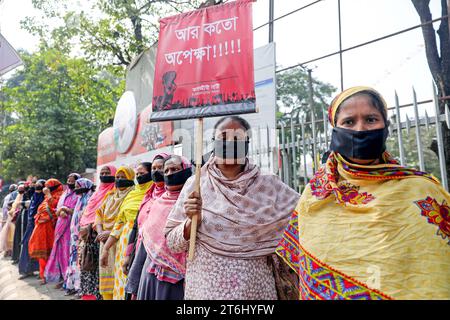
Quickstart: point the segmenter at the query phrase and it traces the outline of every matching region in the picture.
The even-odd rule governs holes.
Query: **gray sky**
[[[426,60],[421,29],[416,30],[345,53],[343,57],[344,67],[344,88],[356,85],[367,85],[375,87],[383,94],[390,105],[394,103],[394,89],[398,92],[401,104],[411,102],[411,87],[415,86],[419,100],[431,99],[431,77]],[[277,65],[285,67],[309,60],[339,50],[338,33],[337,0],[325,0],[317,4],[275,22],[275,40],[277,47]],[[410,0],[341,0],[343,49],[420,23],[419,18]],[[37,50],[38,40],[20,28],[20,21],[27,16],[34,16],[38,12],[32,7],[31,0],[4,0],[0,7],[0,31],[16,49],[23,48],[29,51]],[[336,56],[312,63],[314,77],[340,88],[339,57]],[[275,0],[275,18],[314,1],[312,0]],[[254,5],[254,28],[268,21],[269,0],[258,0]],[[268,43],[268,26],[254,32],[254,46],[258,47]],[[433,19],[440,16],[440,0],[431,0]],[[432,106],[426,106],[428,114],[434,114]],[[407,112],[412,117],[412,110]],[[435,28],[440,24],[436,23]]]

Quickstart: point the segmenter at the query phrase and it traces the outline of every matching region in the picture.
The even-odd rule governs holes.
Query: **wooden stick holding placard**
[[[198,118],[197,121],[196,144],[196,165],[195,180],[194,189],[200,196],[200,182],[202,161],[203,151],[203,118]],[[192,218],[191,225],[190,239],[188,260],[192,261],[194,257],[194,254],[196,239],[198,215],[194,215]]]

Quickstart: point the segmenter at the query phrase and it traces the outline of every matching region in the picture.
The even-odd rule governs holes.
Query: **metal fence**
[[[412,100],[413,116],[408,115],[404,108],[411,105],[400,106],[398,97],[396,94],[395,105],[389,108],[390,132],[387,144],[392,146],[394,150],[387,150],[403,165],[417,168],[422,171],[430,171],[439,178],[444,188],[448,191],[448,181],[444,151],[444,143],[442,129],[444,122],[450,129],[450,111],[447,104],[443,113],[439,113],[439,100],[433,84],[433,95],[432,104],[434,108],[434,116],[429,116],[426,110],[423,117],[419,117],[419,105],[430,101],[418,102],[413,88],[412,93]],[[276,171],[284,182],[296,190],[302,190],[317,169],[321,164],[321,158],[328,149],[331,138],[331,127],[328,122],[327,112],[323,110],[322,118],[306,122],[302,119],[292,118],[290,123],[280,122],[278,128],[278,139],[279,161],[275,163]],[[437,145],[437,157],[424,142],[429,136]],[[430,159],[426,160],[424,155],[428,152]]]

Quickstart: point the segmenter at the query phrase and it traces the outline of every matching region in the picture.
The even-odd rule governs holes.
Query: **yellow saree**
[[[321,168],[304,191],[276,252],[286,262],[295,270],[299,277],[299,299],[450,299],[450,195],[445,191],[434,177],[418,171],[401,167],[386,152],[383,156],[385,164],[362,166],[349,163],[336,153],[331,153],[325,166]]]

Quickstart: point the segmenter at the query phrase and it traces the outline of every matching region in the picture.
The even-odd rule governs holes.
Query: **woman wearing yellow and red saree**
[[[329,109],[329,121],[333,127],[332,140],[328,159],[305,188],[289,224],[276,251],[299,275],[299,299],[450,299],[450,196],[432,175],[402,166],[385,150],[385,142],[388,135],[387,107],[385,101],[376,90],[366,87],[354,87],[343,92],[334,99]]]

